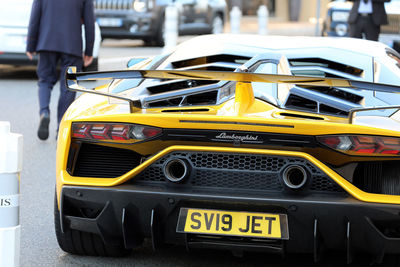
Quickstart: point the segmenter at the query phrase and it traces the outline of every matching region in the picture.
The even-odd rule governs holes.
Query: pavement
[[[311,22],[303,22],[305,21],[298,22],[282,21],[272,18],[268,20],[267,26],[268,34],[271,35],[276,35],[299,36],[314,36],[316,29],[316,24]],[[241,24],[240,31],[242,33],[249,33],[258,34],[258,20],[257,16],[243,16],[241,20]],[[230,32],[230,23],[228,20],[223,31],[227,33]]]

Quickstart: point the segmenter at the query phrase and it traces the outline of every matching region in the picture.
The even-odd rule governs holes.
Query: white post
[[[319,0],[317,0],[317,4],[316,17],[316,23],[315,36],[319,36],[321,35],[320,30],[320,13],[321,1]]]
[[[258,10],[257,12],[258,16],[258,26],[259,26],[258,30],[258,34],[263,35],[267,35],[268,33],[268,19],[269,15],[267,7],[265,5],[261,5]]]
[[[23,138],[21,134],[10,133],[10,123],[8,122],[0,121],[0,267],[14,267],[19,266],[20,240],[19,204],[19,179],[22,166],[22,146]]]
[[[238,6],[234,6],[231,11],[230,14],[230,21],[231,33],[237,34],[240,33],[240,28],[242,12],[241,11]]]
[[[172,3],[172,4],[166,7],[165,14],[165,24],[163,39],[164,37],[164,52],[168,50],[170,50],[176,46],[178,37],[178,9],[174,3]]]

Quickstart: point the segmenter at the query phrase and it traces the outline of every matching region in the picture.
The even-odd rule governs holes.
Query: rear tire
[[[400,41],[394,41],[393,44],[393,49],[399,53],[400,53]]]
[[[114,246],[106,245],[98,235],[81,231],[68,229],[63,233],[61,230],[60,217],[60,213],[58,209],[57,199],[55,194],[54,203],[54,217],[55,231],[57,239],[59,245],[62,250],[68,253],[80,255],[97,256],[119,257],[128,255],[132,251],[127,249],[122,246]]]
[[[159,47],[163,47],[165,44],[164,38],[165,28],[165,21],[164,16],[160,21],[159,27],[158,28],[157,33],[155,37],[155,45]]]
[[[99,67],[98,69],[98,58],[96,58],[98,57],[94,58],[92,63],[89,66],[85,67],[82,68],[83,71],[98,71]]]

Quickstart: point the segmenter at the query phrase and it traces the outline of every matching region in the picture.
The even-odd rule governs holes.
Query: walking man
[[[348,21],[350,28],[349,37],[362,38],[364,33],[366,39],[369,40],[378,41],[380,30],[381,25],[389,24],[388,23],[387,15],[384,6],[384,2],[390,2],[390,0],[349,0],[354,2],[352,9],[351,9]]]
[[[50,110],[49,106],[52,88],[59,79],[60,82],[60,96],[58,101],[57,118],[59,124],[65,112],[69,106],[75,99],[75,93],[67,90],[65,82],[65,71],[68,66],[76,66],[79,72],[83,65],[86,66],[90,65],[93,59],[92,55],[94,40],[94,19],[93,0],[35,0],[33,1],[28,31],[28,36],[26,53],[28,58],[32,60],[34,54],[38,52],[38,64],[37,69],[39,93],[40,119],[38,131],[38,138],[45,141],[49,135]],[[82,23],[85,28],[85,39],[86,47],[83,52],[82,38]],[[60,64],[61,73],[57,71],[57,64]]]

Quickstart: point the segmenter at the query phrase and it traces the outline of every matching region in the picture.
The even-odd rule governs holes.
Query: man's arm
[[[26,52],[27,50],[27,56],[32,60],[33,55],[36,51],[36,47],[39,35],[40,20],[41,14],[41,0],[34,0],[32,4],[32,6],[29,24],[28,28],[27,43]]]
[[[93,50],[95,34],[95,21],[94,14],[93,1],[91,0],[85,0],[84,3],[83,21],[85,29],[85,40],[86,46],[83,59],[84,59],[84,65],[87,66],[92,62],[93,58]]]

